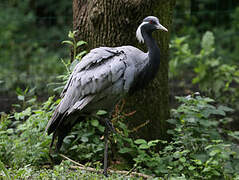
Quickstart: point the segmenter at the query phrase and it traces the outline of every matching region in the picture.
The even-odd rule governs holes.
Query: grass
[[[102,180],[106,179],[109,180],[116,180],[114,179],[123,180],[128,179],[132,180],[137,179],[145,179],[142,177],[135,176],[119,173],[109,173],[109,177],[105,177],[102,173],[97,173],[102,171],[99,169],[93,169],[98,172],[94,172],[78,168],[79,166],[78,167],[73,165],[70,161],[66,160],[59,165],[52,167],[46,165],[42,167],[37,167],[29,165],[26,166],[22,168],[16,169],[12,169],[10,168],[7,170],[8,176],[4,173],[0,171],[0,178],[9,180],[12,179],[42,179],[46,180],[59,179],[63,180],[66,179],[74,179],[89,180],[87,179]],[[87,169],[89,168],[84,168]]]

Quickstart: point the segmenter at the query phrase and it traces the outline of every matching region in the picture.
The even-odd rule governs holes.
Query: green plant
[[[0,20],[0,34],[1,38],[0,47],[1,51],[0,56],[0,61],[1,67],[0,78],[1,84],[0,89],[1,93],[12,95],[17,87],[24,89],[28,87],[31,89],[36,87],[36,93],[42,95],[48,92],[52,92],[51,89],[46,88],[46,84],[55,80],[55,76],[61,73],[64,67],[59,62],[59,57],[64,57],[68,54],[65,50],[57,47],[57,41],[63,37],[68,28],[67,26],[71,21],[63,17],[62,14],[66,16],[71,14],[71,3],[62,1],[62,0],[57,3],[43,0],[43,1],[32,4],[32,1],[28,0],[24,0],[20,2],[16,1],[5,1],[0,3],[0,16],[2,17]],[[58,7],[63,4],[65,6]],[[58,14],[54,17],[52,16]]]
[[[165,152],[165,157],[169,157],[166,153],[173,155],[172,161],[170,167],[174,167],[178,166],[176,174],[181,172],[190,177],[210,179],[217,178],[232,178],[238,175],[238,166],[233,166],[238,162],[239,158],[238,154],[233,149],[233,142],[227,142],[222,136],[222,134],[228,132],[219,126],[220,122],[224,124],[231,121],[226,115],[227,112],[232,112],[232,109],[225,106],[216,106],[212,104],[214,100],[209,98],[205,98],[195,94],[196,95],[184,97],[176,97],[182,104],[176,109],[172,111],[172,118],[168,121],[176,126],[174,130],[167,131],[173,136],[173,141],[170,145],[165,147],[166,151]]]
[[[54,91],[60,92],[64,87],[68,80],[74,68],[79,62],[83,56],[88,52],[84,50],[78,52],[81,47],[86,44],[87,44],[86,42],[81,40],[79,41],[77,41],[75,37],[77,32],[78,31],[69,31],[68,36],[69,40],[66,40],[62,41],[62,44],[66,44],[70,45],[70,49],[72,49],[73,53],[73,62],[71,62],[71,59],[67,59],[69,60],[66,62],[62,59],[61,60],[66,70],[66,73],[61,75],[58,75],[56,78],[61,81],[60,82],[47,84],[50,86],[56,86],[56,88],[54,88]]]
[[[83,120],[75,126],[71,132],[64,140],[64,144],[62,148],[62,153],[66,154],[70,157],[84,163],[88,163],[88,165],[94,165],[95,162],[100,161],[101,161],[103,157],[104,143],[101,138],[103,134],[104,130],[104,126],[100,124],[99,120],[95,118],[91,119],[89,119]]]
[[[30,106],[34,106],[36,102],[35,89],[35,88],[29,90],[27,87],[25,90],[19,89],[21,88],[16,88],[16,92],[18,101],[20,101],[20,104],[13,104],[13,107],[16,107],[22,110],[23,109],[25,109]]]
[[[169,62],[169,77],[171,78],[184,75],[182,70],[186,70],[191,65],[192,67],[192,64],[191,64],[194,57],[193,56],[190,48],[188,43],[186,43],[189,38],[190,37],[187,36],[183,37],[175,37],[172,41],[171,39],[170,47],[173,51],[172,55],[171,53],[171,58]]]
[[[212,179],[219,178],[228,179],[239,178],[239,165],[238,149],[229,139],[239,139],[238,133],[225,130],[222,127],[232,119],[226,117],[226,113],[234,111],[230,108],[222,105],[216,105],[213,99],[205,97],[201,97],[198,92],[190,96],[177,98],[181,104],[177,109],[173,109],[171,114],[172,118],[168,121],[175,127],[167,132],[173,137],[170,142],[159,140],[155,140],[147,141],[143,139],[139,139],[133,140],[130,136],[131,132],[123,122],[126,117],[134,113],[124,113],[121,108],[116,109],[114,116],[113,121],[118,133],[117,135],[111,135],[111,148],[114,155],[122,164],[124,169],[129,169],[129,165],[133,162],[131,171],[136,170],[148,174],[171,179],[175,178],[188,179]],[[48,162],[48,153],[50,140],[50,136],[44,136],[43,133],[47,122],[59,101],[54,102],[51,96],[43,105],[33,106],[31,105],[21,112],[16,112],[11,116],[2,114],[1,118],[0,127],[0,151],[1,159],[7,167],[12,167],[8,170],[11,177],[34,177],[36,173],[42,177],[46,175],[46,171],[37,171],[32,168],[28,168],[30,164],[37,167]],[[76,160],[100,169],[104,146],[101,136],[105,130],[98,117],[93,118],[89,118],[77,124],[71,133],[65,138],[63,147],[61,152]],[[61,176],[69,177],[62,168],[62,165],[56,166],[53,171],[49,170],[51,174],[49,178],[55,178]],[[231,138],[225,140],[222,135],[227,133]],[[107,113],[99,110],[98,115]],[[157,147],[161,147],[160,151]]]
[[[42,164],[48,160],[48,145],[50,142],[50,137],[44,135],[43,133],[47,122],[51,115],[53,110],[58,102],[53,103],[53,97],[50,97],[46,102],[39,106],[34,105],[27,108],[21,112],[16,112],[11,116],[7,115],[5,116],[1,116],[0,133],[1,134],[0,139],[1,144],[0,149],[0,153],[2,161],[8,166],[13,167],[21,167],[28,164],[37,165]]]
[[[143,178],[141,177],[136,177],[128,175],[123,175],[115,173],[110,174],[110,176],[106,177],[101,173],[87,171],[83,169],[78,168],[68,160],[64,160],[58,165],[54,166],[54,168],[37,167],[29,165],[16,169],[9,168],[8,172],[12,179],[36,179],[43,180],[62,179],[60,180],[74,179],[89,180],[87,179],[102,180],[116,180],[114,179],[121,180],[126,180],[124,179],[133,180],[143,180]],[[1,176],[1,172],[0,175],[3,179],[7,176]]]
[[[202,44],[201,42],[202,49],[196,57],[197,64],[194,70],[195,74],[196,72],[196,77],[191,81],[195,84],[199,84],[201,90],[206,92],[210,95],[214,96],[217,99],[221,100],[221,102],[229,103],[233,103],[239,95],[239,92],[236,84],[232,85],[234,83],[239,83],[239,70],[236,65],[231,65],[222,63],[220,57],[214,58],[213,53],[215,52],[214,43],[214,35],[210,32],[206,32],[202,39]],[[228,99],[228,95],[232,94],[234,95],[229,98]]]
[[[4,172],[5,175],[7,180],[11,180],[11,178],[8,171],[5,167],[5,166],[1,161],[0,159],[0,170]]]
[[[199,86],[200,91],[204,92],[209,96],[211,96],[222,103],[230,104],[239,110],[239,106],[236,102],[239,97],[238,84],[239,86],[239,70],[236,64],[225,64],[221,57],[215,56],[215,39],[213,33],[208,31],[204,35],[201,42],[201,51],[197,54],[192,53],[187,42],[188,38],[186,37],[179,38],[175,38],[172,42],[171,48],[175,50],[173,53],[172,58],[169,65],[170,69],[170,77],[184,77],[187,73],[187,76],[192,77],[192,83]]]
[[[73,50],[73,60],[77,60],[76,59],[79,61],[82,59],[80,58],[88,52],[86,51],[82,51],[79,53],[77,53],[77,49],[78,49],[82,46],[86,44],[86,42],[81,40],[79,41],[77,41],[75,37],[76,37],[76,33],[79,31],[69,31],[68,36],[68,38],[71,40],[66,40],[62,41],[62,44],[67,44],[71,46]]]
[[[233,143],[231,141],[224,139],[222,135],[229,132],[221,127],[220,124],[226,125],[231,119],[225,116],[227,112],[232,112],[232,109],[221,105],[217,106],[213,105],[214,101],[213,99],[206,97],[201,97],[198,93],[185,97],[176,97],[181,104],[177,109],[173,109],[171,113],[171,119],[167,121],[176,127],[168,131],[172,138],[170,142],[159,140],[153,140],[148,142],[142,139],[133,140],[133,145],[123,148],[120,153],[134,153],[135,168],[144,173],[151,174],[168,179],[176,178],[193,179],[233,179],[239,177],[239,165],[238,167],[239,159],[238,148],[235,148]],[[158,151],[155,149],[158,145],[162,148]]]

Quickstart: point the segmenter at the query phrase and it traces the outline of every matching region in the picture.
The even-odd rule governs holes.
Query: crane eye
[[[156,22],[152,20],[150,20],[149,23],[152,24],[156,24]]]

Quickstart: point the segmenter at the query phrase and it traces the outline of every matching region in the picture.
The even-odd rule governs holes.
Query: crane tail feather
[[[48,136],[49,135],[56,130],[58,126],[61,121],[65,116],[66,113],[62,114],[64,113],[59,113],[57,110],[59,106],[58,105],[54,113],[53,114],[52,118],[50,119],[45,129],[45,134],[47,131]]]

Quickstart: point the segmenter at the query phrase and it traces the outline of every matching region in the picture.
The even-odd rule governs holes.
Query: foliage
[[[173,137],[171,141],[154,140],[148,141],[141,139],[135,140],[129,137],[131,132],[123,122],[123,120],[134,113],[124,113],[121,108],[117,108],[112,121],[118,133],[110,136],[111,141],[110,148],[114,156],[123,167],[128,169],[130,165],[134,164],[130,171],[136,170],[141,172],[159,177],[167,178],[202,179],[213,179],[218,178],[231,179],[239,177],[239,151],[236,145],[232,141],[232,139],[239,139],[238,132],[232,132],[222,128],[232,120],[225,115],[233,111],[231,108],[221,105],[214,105],[214,100],[207,97],[202,97],[197,93],[191,96],[177,98],[181,104],[178,108],[172,110],[169,122],[175,127],[167,132]],[[65,170],[60,167],[67,167],[64,160],[60,165],[48,170],[38,170],[38,167],[49,163],[49,158],[48,153],[50,141],[50,136],[43,135],[46,124],[52,113],[59,101],[54,102],[54,98],[50,97],[45,103],[41,105],[29,106],[21,112],[16,112],[11,115],[2,115],[0,125],[0,152],[1,160],[8,168],[7,170],[11,177],[34,177],[36,173],[42,177],[52,178],[60,176],[69,177],[78,177],[75,173],[65,174]],[[105,111],[99,111],[98,115],[85,120],[77,124],[69,135],[65,138],[61,152],[74,159],[91,167],[100,168],[102,164],[104,145],[102,139],[104,128],[98,116],[104,115]],[[89,176],[89,174],[80,173],[80,177]],[[227,134],[227,139],[222,137]],[[56,159],[56,153],[52,156]],[[118,164],[115,168],[120,168]]]
[[[61,59],[62,62],[66,70],[66,73],[61,75],[58,75],[56,78],[61,81],[60,82],[47,84],[50,86],[56,86],[56,88],[54,88],[54,91],[61,92],[68,80],[72,72],[76,65],[80,62],[82,57],[88,52],[85,50],[80,51],[83,45],[87,44],[86,42],[81,40],[77,41],[76,39],[76,35],[77,31],[69,31],[68,36],[69,40],[66,40],[62,41],[62,44],[65,44],[70,45],[70,50],[74,51],[73,52],[73,58],[72,56],[73,61],[72,63],[70,58],[66,63],[65,60]]]
[[[104,133],[104,126],[101,125],[98,119],[94,118],[85,121],[84,120],[76,125],[72,131],[64,140],[64,144],[62,150],[62,152],[73,158],[92,166],[97,166],[97,162],[98,164],[103,158],[104,143],[101,138]]]
[[[58,102],[53,103],[53,97],[50,97],[47,101],[36,109],[34,109],[30,106],[21,112],[16,112],[11,115],[6,115],[1,116],[0,129],[0,143],[0,152],[1,160],[7,165],[11,167],[21,167],[30,164],[34,165],[42,163],[48,159],[48,148],[47,146],[50,142],[50,137],[43,136],[44,129],[48,120],[51,115],[53,110]]]
[[[0,172],[3,171],[7,180],[10,180],[11,179],[8,171],[5,167],[5,166],[0,160],[0,169],[1,171]]]
[[[0,79],[1,82],[0,91],[6,93],[12,93],[19,86],[21,89],[37,87],[37,93],[42,94],[48,91],[46,84],[55,80],[55,75],[59,74],[63,69],[57,57],[66,55],[66,51],[57,47],[56,42],[60,41],[67,29],[66,24],[69,24],[66,18],[64,20],[63,16],[58,16],[52,17],[53,15],[52,11],[56,5],[62,5],[62,1],[55,3],[51,1],[38,1],[34,2],[29,0],[24,0],[22,1],[4,1],[0,3],[0,16],[2,17],[0,20],[0,34],[1,38],[0,47],[1,51],[0,56],[0,62],[1,66]],[[54,9],[55,13],[61,13],[66,15],[70,14],[67,9],[71,9],[71,4],[67,1],[62,8]],[[48,3],[47,9],[42,7],[42,2]],[[41,11],[38,11],[40,7]]]
[[[51,137],[44,135],[44,131],[47,122],[59,102],[59,100],[54,101],[54,97],[50,97],[46,102],[41,105],[28,103],[26,109],[20,112],[15,112],[9,115],[4,114],[1,116],[0,127],[0,153],[1,161],[9,168],[0,168],[2,169],[15,179],[39,176],[44,179],[56,178],[62,176],[65,178],[75,178],[79,177],[84,178],[97,176],[92,173],[79,172],[78,176],[75,172],[66,175],[67,170],[65,160],[59,165],[54,166],[54,169],[40,169],[38,168],[45,165],[48,166],[50,160],[48,154]],[[104,131],[104,127],[98,116],[105,115],[106,111],[99,111],[96,116],[83,121],[77,124],[69,135],[64,139],[64,143],[60,153],[62,153],[85,164],[92,167],[100,168],[102,164],[104,145],[102,140],[102,136]],[[120,131],[128,132],[126,125],[120,122],[122,125],[116,129]],[[111,137],[115,142],[120,141],[122,143],[121,136],[113,135],[116,137]],[[55,154],[53,153],[53,158],[60,158]],[[111,178],[118,177],[120,175],[112,175]],[[102,175],[99,175],[98,179],[102,179]],[[128,136],[127,139],[131,139]]]
[[[230,26],[225,27],[217,28],[212,29],[213,33],[214,32],[216,39],[217,40],[215,44],[216,50],[216,54],[218,54],[218,56],[221,56],[224,63],[227,64],[231,64],[233,63],[238,65],[239,47],[239,40],[238,36],[239,24],[239,7],[236,7],[235,11],[231,13],[230,14],[231,17]]]
[[[176,77],[185,76],[185,74],[194,74],[191,76],[195,76],[192,80],[192,84],[198,84],[201,91],[205,92],[209,96],[216,98],[220,102],[229,104],[233,105],[237,110],[239,107],[237,104],[237,100],[239,97],[238,84],[239,86],[239,69],[236,64],[227,64],[223,62],[222,57],[217,57],[215,54],[215,42],[213,33],[208,31],[203,35],[201,43],[201,49],[199,53],[193,53],[189,46],[187,42],[188,37],[174,38],[176,39],[172,40],[171,47],[174,51],[173,50],[172,58],[170,62],[170,77]],[[193,68],[193,72],[189,71]]]
[[[94,172],[89,172],[84,170],[76,169],[72,169],[73,164],[71,162],[67,161],[62,161],[61,164],[57,165],[52,169],[46,168],[39,168],[32,166],[28,165],[20,168],[18,169],[8,169],[10,178],[8,179],[40,179],[44,180],[61,179],[63,180],[68,179],[77,179],[86,180],[90,179],[101,180],[116,180],[114,179],[121,180],[128,180],[126,179],[133,180],[141,180],[144,178],[135,177],[131,177],[128,175],[121,175],[114,173],[109,175],[111,176],[107,177],[106,177],[102,174]],[[0,175],[1,177],[1,173],[0,171]]]
[[[63,44],[67,44],[71,46],[73,50],[73,60],[74,60],[78,59],[76,60],[80,61],[82,56],[86,54],[86,51],[83,51],[79,53],[77,53],[77,48],[78,50],[81,46],[86,44],[86,42],[81,40],[82,41],[77,41],[75,37],[76,37],[76,35],[77,31],[69,31],[68,36],[69,39],[70,37],[70,40],[66,40],[62,41]]]
[[[180,177],[184,179],[230,179],[239,178],[239,165],[238,167],[239,159],[238,148],[232,143],[225,140],[224,139],[221,134],[228,133],[225,129],[220,128],[219,124],[224,125],[230,121],[230,119],[226,117],[226,113],[232,111],[232,109],[225,106],[219,106],[217,107],[211,104],[215,100],[208,98],[204,98],[199,95],[194,94],[193,96],[181,97],[176,97],[182,104],[176,109],[172,109],[172,118],[168,122],[172,124],[175,128],[167,132],[172,135],[172,141],[169,142],[160,140],[155,140],[147,142],[141,138],[134,141],[134,146],[130,147],[126,150],[125,148],[120,151],[122,153],[129,153],[136,149],[137,149],[135,158],[134,156],[135,166],[140,171],[149,174],[154,174],[161,177],[168,178]],[[157,144],[164,148],[157,152],[155,149]]]

